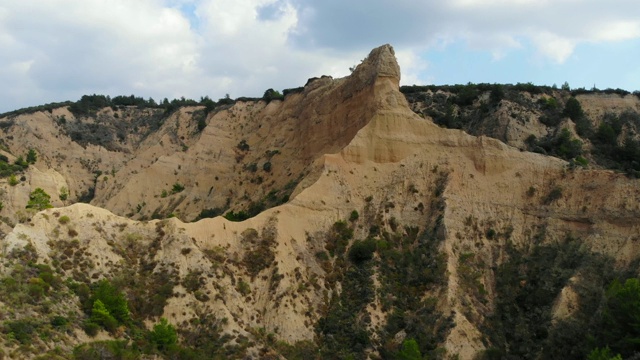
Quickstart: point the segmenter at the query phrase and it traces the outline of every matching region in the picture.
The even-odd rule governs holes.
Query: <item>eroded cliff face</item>
[[[444,353],[470,360],[485,349],[504,346],[499,337],[489,334],[494,315],[502,309],[504,282],[499,269],[513,258],[513,252],[570,241],[591,252],[611,257],[620,269],[638,260],[640,220],[640,182],[607,170],[569,169],[563,160],[519,150],[494,139],[442,128],[413,112],[398,88],[400,73],[392,48],[387,45],[374,49],[366,60],[346,79],[319,78],[309,82],[302,91],[288,95],[284,101],[241,102],[206,116],[207,126],[199,133],[191,116],[199,108],[183,108],[166,119],[157,131],[136,139],[127,136],[118,151],[90,145],[83,148],[61,132],[55,120],[64,114],[68,121],[81,121],[63,110],[14,118],[14,125],[3,130],[12,154],[38,148],[39,162],[25,174],[28,179],[15,187],[5,186],[4,214],[23,208],[31,188],[40,187],[55,195],[61,186],[70,188],[73,200],[95,178],[95,197],[90,204],[66,205],[53,197],[54,208],[27,217],[3,239],[3,272],[7,274],[28,255],[39,263],[48,264],[61,276],[84,284],[111,278],[127,293],[133,314],[150,326],[161,316],[182,329],[198,329],[199,320],[231,336],[225,346],[236,346],[252,357],[278,356],[280,350],[264,333],[288,342],[314,341],[317,356],[346,355],[391,357],[400,350],[405,339],[417,338],[423,352],[442,357]],[[289,198],[245,221],[233,223],[220,216],[189,223],[203,208],[240,208],[269,197],[270,193]],[[553,313],[559,318],[569,317],[578,302],[573,292],[577,271],[554,298]],[[67,348],[90,339],[79,330],[59,336]],[[77,315],[73,326],[78,327],[84,316],[75,296],[60,302]],[[131,219],[172,212],[179,217],[145,222]],[[350,327],[349,332],[363,331],[367,340],[350,339],[340,327]],[[518,279],[506,284],[524,288],[527,280]],[[184,185],[185,190],[170,193],[175,183]],[[31,316],[18,310],[16,317]],[[91,171],[104,170],[97,178]]]

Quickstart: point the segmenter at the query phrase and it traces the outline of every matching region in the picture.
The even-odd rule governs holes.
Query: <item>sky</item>
[[[402,73],[401,85],[531,82],[538,85],[562,85],[565,81],[573,88],[620,88],[631,91],[640,90],[640,0],[634,0],[230,0],[0,0],[0,112],[66,100],[76,101],[84,94],[133,95],[159,100],[184,97],[198,100],[204,95],[216,100],[228,94],[232,97],[260,97],[269,87],[278,90],[303,86],[308,78],[324,75],[340,77],[349,75],[349,68],[360,63],[373,48],[387,43],[393,45]]]

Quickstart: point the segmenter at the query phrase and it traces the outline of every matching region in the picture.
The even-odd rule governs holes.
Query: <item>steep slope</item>
[[[36,317],[53,298],[61,305],[48,308],[52,315],[66,317],[73,330],[92,317],[90,284],[106,278],[126,294],[132,318],[148,329],[162,316],[178,328],[182,345],[198,349],[219,349],[209,357],[300,358],[394,358],[413,340],[421,353],[438,359],[457,355],[462,359],[493,355],[529,358],[565,355],[552,345],[563,319],[582,315],[585,282],[598,255],[616,271],[628,270],[637,276],[640,182],[611,171],[569,168],[564,160],[519,150],[494,139],[439,127],[430,120],[414,113],[398,87],[400,73],[391,46],[376,48],[348,79],[316,79],[283,102],[240,103],[211,115],[202,134],[180,137],[189,109],[182,109],[163,124],[163,129],[140,142],[137,158],[124,162],[113,183],[98,184],[95,202],[122,215],[138,204],[160,211],[178,211],[186,218],[195,213],[196,196],[209,207],[222,206],[220,192],[236,210],[293,180],[301,180],[287,202],[239,223],[217,217],[187,224],[176,218],[138,222],[86,204],[46,210],[19,224],[3,240],[3,274],[29,274],[4,305],[21,310],[7,316],[8,328],[17,321],[28,322],[36,333],[49,332],[67,354],[74,345],[90,340],[81,330],[61,333]],[[42,294],[18,296],[44,272],[32,263],[48,264],[62,280]],[[34,345],[16,339],[6,341],[10,358],[53,349],[52,343],[27,336]],[[268,180],[250,183],[256,175],[244,166],[272,162]],[[118,329],[98,335],[141,341],[132,330]],[[161,197],[158,190],[177,182],[186,186],[184,191]],[[511,295],[523,292],[522,299],[537,298],[536,305],[523,310]],[[536,322],[515,323],[510,320],[529,313],[542,313]],[[550,261],[549,274],[527,272],[546,263],[531,259]],[[184,153],[170,153],[167,143],[180,147],[179,140],[188,143]],[[602,286],[594,283],[591,294],[601,295]],[[571,358],[585,358],[583,348]],[[556,260],[560,254],[576,261]],[[237,146],[243,139],[250,147]],[[169,200],[179,204],[164,207]]]
[[[7,147],[14,153],[22,153],[31,148],[36,149],[41,159],[35,166],[46,171],[52,170],[69,179],[70,201],[78,200],[82,193],[93,204],[130,217],[161,218],[174,214],[185,220],[192,220],[203,210],[209,209],[219,213],[228,209],[243,210],[252,205],[259,209],[286,201],[295,186],[310,170],[311,163],[321,154],[336,151],[348,143],[355,133],[370,119],[376,100],[373,83],[378,75],[399,77],[399,69],[394,62],[364,62],[350,78],[334,80],[329,77],[311,79],[301,91],[290,94],[285,101],[239,101],[232,106],[221,107],[207,114],[202,107],[183,107],[169,117],[160,120],[160,128],[152,133],[133,124],[133,119],[141,117],[147,112],[149,117],[161,116],[152,110],[137,111],[134,107],[116,111],[106,108],[93,117],[77,117],[62,108],[49,114],[22,115],[9,119],[3,129]],[[112,141],[87,141],[88,135],[93,134],[109,115],[111,123],[129,122],[129,132],[116,129],[103,136],[118,136]],[[82,125],[67,129],[59,124],[63,117],[66,124],[83,124],[91,129],[84,134],[74,130]],[[209,124],[200,133],[198,121]],[[58,188],[46,188],[49,193],[58,194]],[[145,123],[157,127],[158,119]],[[183,190],[174,190],[173,184],[180,184]]]

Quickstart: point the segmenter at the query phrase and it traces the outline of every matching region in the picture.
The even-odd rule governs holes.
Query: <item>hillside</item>
[[[635,95],[574,94],[560,88],[533,93],[512,87],[399,88],[400,72],[391,45],[375,48],[348,78],[311,78],[304,87],[272,99],[242,99],[213,106],[190,105],[168,110],[141,106],[111,106],[80,113],[71,106],[10,115],[0,120],[5,162],[23,164],[2,181],[2,297],[2,356],[10,358],[129,358],[288,358],[411,358],[419,353],[437,359],[531,359],[544,358],[583,359],[594,349],[608,346],[627,357],[640,349],[618,336],[628,321],[615,302],[637,281],[640,237],[640,183],[636,158],[640,101]],[[37,206],[47,200],[33,195],[37,187],[49,195],[52,208]]]

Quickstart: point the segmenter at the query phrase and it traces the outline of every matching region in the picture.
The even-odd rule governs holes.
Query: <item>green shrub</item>
[[[348,254],[349,258],[353,263],[358,264],[368,260],[371,260],[376,249],[376,242],[372,239],[367,239],[363,241],[355,241],[351,247]]]
[[[64,215],[62,216],[58,219],[58,220],[60,224],[66,224],[70,222],[70,220],[69,216]]]
[[[279,92],[271,88],[266,90],[262,98],[264,100],[268,103],[272,101],[273,100],[283,100],[284,96]]]
[[[103,302],[99,299],[94,301],[93,307],[90,318],[90,322],[97,324],[103,327],[107,330],[111,332],[115,331],[118,325],[118,321],[110,314]]]
[[[402,350],[398,354],[398,360],[422,360],[422,355],[419,349],[417,342],[413,339],[405,339],[402,345]]]
[[[83,325],[83,329],[87,335],[91,337],[95,337],[98,333],[100,329],[100,325],[97,324],[91,321],[86,321]]]
[[[15,185],[19,184],[19,180],[17,179],[15,175],[11,174],[13,175],[10,175],[8,182],[10,186],[17,186]]]
[[[66,317],[58,315],[57,315],[53,317],[52,318],[50,322],[51,325],[57,328],[63,327],[69,323],[69,321]]]
[[[28,151],[26,158],[26,162],[29,164],[35,164],[37,160],[37,155],[34,149],[30,148]]]
[[[127,324],[130,320],[130,314],[127,301],[122,292],[121,292],[107,280],[101,280],[94,284],[93,285],[91,297],[84,303],[84,308],[87,313],[93,314],[96,303],[99,300],[108,314],[114,318],[118,323]],[[98,305],[98,316],[101,316],[102,307]]]
[[[4,332],[13,336],[16,340],[22,344],[27,344],[31,343],[32,336],[37,328],[37,324],[32,321],[26,320],[16,320],[14,321],[8,321],[4,323],[5,327]]]
[[[172,345],[176,344],[178,339],[175,327],[169,323],[166,318],[161,318],[160,323],[154,325],[152,330],[149,334],[150,341],[161,351],[165,350]]]
[[[26,208],[34,209],[40,211],[49,208],[53,207],[50,202],[50,196],[41,188],[37,188],[29,194],[29,200],[26,206]]]
[[[59,193],[59,197],[61,201],[65,201],[68,199],[69,193],[68,188],[64,186],[60,188]]]
[[[184,185],[181,184],[177,182],[173,185],[172,189],[172,193],[175,194],[180,192],[184,190],[185,189]]]
[[[579,102],[576,98],[572,96],[567,100],[563,114],[564,116],[568,117],[575,122],[585,116],[582,108]]]
[[[250,145],[243,139],[237,144],[237,148],[242,151],[246,151],[250,150]]]
[[[350,215],[349,220],[351,222],[357,221],[359,217],[359,214],[357,210],[353,210]]]

